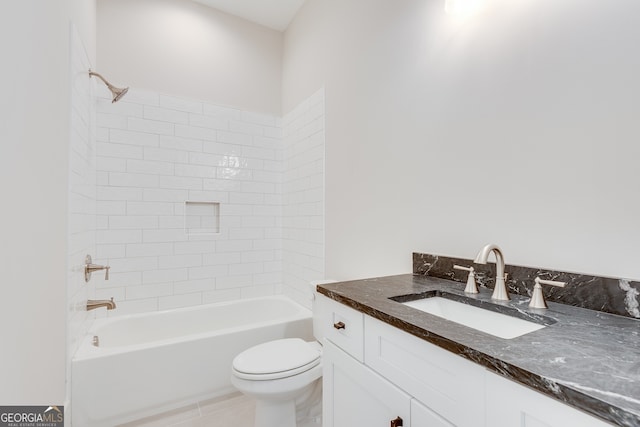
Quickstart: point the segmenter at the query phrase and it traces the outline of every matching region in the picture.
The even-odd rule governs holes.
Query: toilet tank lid
[[[249,374],[266,374],[289,371],[309,364],[317,360],[320,356],[320,351],[318,347],[298,338],[291,338],[272,341],[261,344],[248,349],[236,356],[233,362],[233,367],[236,371]]]

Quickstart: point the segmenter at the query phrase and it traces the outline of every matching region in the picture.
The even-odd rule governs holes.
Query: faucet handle
[[[105,280],[109,280],[109,276],[110,266],[108,265],[101,265],[93,264],[91,255],[86,255],[85,260],[84,272],[85,282],[89,281],[91,277],[91,273],[100,270],[105,270]]]
[[[453,268],[455,269],[467,271],[474,271],[473,267],[466,267],[458,265],[454,265]]]
[[[533,308],[537,308],[544,309],[548,308],[544,296],[541,285],[547,285],[559,287],[564,287],[566,284],[566,282],[547,280],[541,279],[538,277],[536,277],[532,297],[528,307]]]
[[[455,269],[467,271],[469,272],[466,286],[464,290],[465,293],[478,294],[479,292],[475,278],[475,273],[473,267],[466,267],[458,265],[454,265],[453,268]]]
[[[549,285],[559,287],[564,287],[566,284],[566,282],[540,279],[539,277],[536,277],[535,282],[540,284]]]

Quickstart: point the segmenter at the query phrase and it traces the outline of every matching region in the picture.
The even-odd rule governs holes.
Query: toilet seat
[[[236,377],[249,380],[271,380],[290,377],[309,370],[321,363],[321,353],[318,347],[299,338],[291,338],[272,341],[255,346],[239,354],[233,361],[233,372]]]

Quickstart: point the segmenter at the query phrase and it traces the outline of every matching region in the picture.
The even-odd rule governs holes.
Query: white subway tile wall
[[[309,308],[312,301],[309,282],[325,278],[324,253],[324,211],[325,105],[324,90],[322,89],[303,102],[283,118],[284,163],[283,184],[283,277],[284,293]]]
[[[70,37],[71,90],[70,101],[71,118],[70,123],[71,130],[69,145],[69,179],[67,263],[68,267],[67,280],[67,384],[70,384],[70,358],[75,353],[93,318],[93,314],[86,311],[86,300],[93,297],[92,288],[86,285],[82,269],[86,254],[95,254],[96,242],[95,230],[96,224],[96,143],[95,110],[93,100],[94,79],[90,79],[88,73],[90,64],[83,45],[73,26]]]
[[[323,277],[323,211],[324,105],[322,93],[315,95],[285,118],[286,148],[283,139],[283,118],[138,90],[131,89],[124,99],[113,105],[106,96],[97,99],[97,205],[96,262],[112,265],[110,281],[97,277],[92,280],[98,298],[116,298],[118,309],[108,312],[110,316],[196,305],[205,303],[283,293],[304,300],[300,280]],[[185,228],[185,202],[194,203],[216,203],[219,217],[218,233],[189,233]],[[288,261],[283,265],[283,230],[287,231]],[[301,230],[300,214],[315,228]],[[293,269],[286,284],[282,272],[288,268]]]

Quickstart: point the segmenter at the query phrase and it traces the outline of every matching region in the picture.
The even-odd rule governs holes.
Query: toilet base
[[[295,401],[291,400],[278,402],[257,400],[256,404],[255,427],[296,427],[296,416]]]
[[[322,379],[318,379],[306,395],[296,400],[296,415],[297,427],[322,427]]]
[[[297,398],[286,400],[256,400],[255,427],[321,427],[322,423],[322,380],[318,379],[306,387]]]

